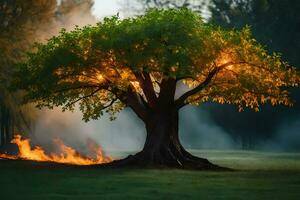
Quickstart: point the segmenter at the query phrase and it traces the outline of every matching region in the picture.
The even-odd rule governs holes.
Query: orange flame
[[[29,139],[22,139],[21,135],[15,135],[14,139],[10,142],[17,145],[20,153],[16,156],[5,154],[0,154],[0,158],[11,159],[18,159],[38,161],[51,162],[79,165],[89,165],[107,163],[113,160],[109,157],[104,155],[103,151],[98,145],[90,143],[88,147],[89,147],[90,151],[95,154],[95,158],[87,156],[83,156],[78,153],[75,149],[66,145],[59,139],[54,139],[54,143],[58,146],[61,153],[57,154],[53,153],[47,154],[43,148],[39,146],[31,147]]]

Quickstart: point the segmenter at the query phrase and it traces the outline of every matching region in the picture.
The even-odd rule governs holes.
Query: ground
[[[213,199],[228,199],[233,200],[237,199],[246,200],[265,199],[279,200],[300,199],[300,153],[268,153],[237,151],[192,151],[194,154],[209,158],[214,163],[228,167],[236,168],[242,170],[231,172],[210,172],[179,170],[157,169],[102,169],[75,167],[18,161],[0,161],[0,199],[16,199],[45,200],[49,199],[53,200],[60,199],[99,199],[103,200],[108,199],[200,199],[208,200]]]

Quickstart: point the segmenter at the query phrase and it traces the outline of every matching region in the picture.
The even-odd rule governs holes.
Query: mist
[[[228,133],[227,133],[212,120],[207,112],[202,109],[198,107],[187,106],[183,108],[180,112],[179,132],[181,141],[186,148],[195,149],[233,149],[237,148],[237,145]]]
[[[275,133],[271,138],[266,141],[263,142],[257,147],[261,150],[268,151],[282,151],[286,152],[293,151],[299,151],[300,149],[300,120],[296,120],[288,123],[284,123],[283,125],[280,125]]]

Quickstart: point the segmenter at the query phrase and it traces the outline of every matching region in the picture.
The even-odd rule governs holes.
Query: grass
[[[105,170],[47,164],[19,161],[0,161],[0,199],[30,199],[45,200],[49,199],[53,200],[58,199],[82,199],[86,200],[93,199],[167,199],[201,199],[205,200],[216,199],[228,199],[233,200],[238,199],[245,200],[249,199],[253,200],[258,199],[267,200],[286,199],[300,199],[300,154],[294,153],[268,153],[237,151],[192,151],[195,154],[210,158],[213,162],[224,166],[238,168],[243,170],[232,172],[210,172],[179,170],[165,170],[141,169],[137,170],[125,169]]]

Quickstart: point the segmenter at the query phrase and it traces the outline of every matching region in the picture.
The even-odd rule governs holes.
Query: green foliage
[[[36,44],[36,50],[30,54],[26,63],[21,64],[16,79],[16,87],[27,91],[27,101],[35,101],[39,107],[61,106],[65,109],[72,110],[78,101],[85,120],[95,119],[102,115],[104,109],[113,115],[127,105],[136,110],[138,103],[141,108],[154,108],[165,102],[160,100],[164,93],[169,93],[165,89],[170,82],[182,82],[192,88],[175,101],[172,94],[168,95],[172,100],[171,104],[181,107],[188,103],[193,104],[198,104],[205,101],[215,101],[221,103],[230,103],[238,105],[241,109],[245,106],[258,110],[259,104],[269,101],[274,105],[278,104],[291,105],[288,94],[284,88],[298,85],[299,79],[295,69],[282,62],[278,54],[269,55],[264,48],[252,38],[249,27],[240,30],[225,30],[219,27],[203,23],[199,15],[186,8],[165,10],[151,9],[145,15],[121,20],[117,17],[108,18],[94,26],[88,26],[68,32],[62,30],[58,36],[52,38],[45,44]],[[131,99],[136,100],[133,104]]]

